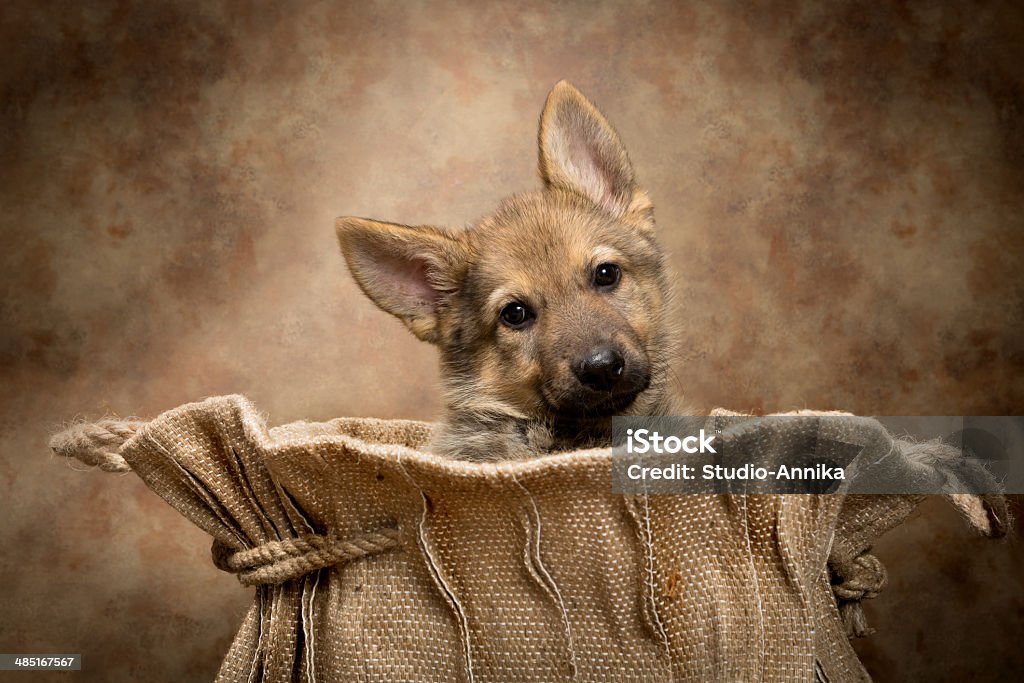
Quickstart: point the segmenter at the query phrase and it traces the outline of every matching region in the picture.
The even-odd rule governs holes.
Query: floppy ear
[[[556,84],[547,99],[540,121],[539,142],[540,174],[545,185],[575,192],[588,198],[601,208],[618,217],[635,211],[650,212],[650,204],[645,194],[637,188],[631,163],[618,135],[601,113],[573,86],[564,80]]]
[[[466,252],[464,244],[449,232],[430,226],[413,227],[353,217],[341,217],[336,220],[336,230],[346,262],[357,283],[366,295],[383,310],[401,319],[418,338],[433,343],[438,341],[437,316],[439,306],[444,296],[457,288],[465,266]]]

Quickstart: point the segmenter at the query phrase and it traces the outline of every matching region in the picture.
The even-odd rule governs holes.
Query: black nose
[[[589,388],[600,391],[608,391],[621,379],[624,372],[625,362],[620,352],[613,348],[599,348],[591,351],[592,352],[574,367],[574,372],[581,383]]]

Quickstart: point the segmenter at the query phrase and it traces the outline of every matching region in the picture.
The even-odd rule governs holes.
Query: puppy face
[[[661,251],[655,241],[652,209],[646,194],[636,187],[631,165],[616,133],[602,116],[579,92],[563,81],[550,94],[541,119],[539,147],[543,191],[508,197],[492,214],[466,230],[405,226],[358,218],[339,218],[336,229],[349,267],[364,292],[383,309],[400,318],[417,337],[438,345],[441,352],[449,411],[454,414],[494,415],[553,424],[583,422],[616,414],[648,412],[660,396],[665,370],[667,280]]]
[[[466,235],[470,258],[457,291],[439,315],[439,345],[450,374],[466,394],[467,404],[472,396],[489,395],[527,416],[576,420],[622,413],[649,387],[662,342],[660,334],[665,288],[661,255],[645,227],[617,219],[574,194],[552,191],[510,198]]]

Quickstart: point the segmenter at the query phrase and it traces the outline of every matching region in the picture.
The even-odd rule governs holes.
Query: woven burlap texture
[[[480,464],[446,460],[420,450],[430,436],[430,423],[348,417],[324,423],[300,422],[270,429],[246,398],[229,395],[179,407],[149,422],[80,424],[53,439],[54,451],[110,471],[133,470],[152,490],[214,538],[214,563],[256,588],[255,599],[224,660],[216,681],[437,681],[856,681],[869,679],[849,644],[848,632],[865,632],[859,599],[875,595],[885,583],[884,567],[866,551],[878,536],[905,520],[922,496],[769,495],[613,495],[610,448],[582,451],[524,461]],[[949,496],[978,531],[999,536],[1007,522],[1000,497]],[[876,422],[860,420],[861,440],[884,452],[893,442]]]

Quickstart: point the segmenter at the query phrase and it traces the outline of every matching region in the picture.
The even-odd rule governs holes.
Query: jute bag
[[[923,496],[759,495],[613,495],[610,449],[579,451],[525,461],[479,464],[445,460],[419,450],[429,437],[431,424],[399,420],[339,419],[324,423],[300,422],[270,429],[244,397],[226,396],[176,408],[147,423],[110,421],[75,426],[51,440],[54,451],[110,471],[133,470],[151,489],[213,537],[214,564],[256,588],[254,601],[223,661],[217,681],[495,681],[867,681],[847,636],[866,631],[858,601],[876,594],[885,583],[884,567],[867,551],[878,536],[903,521]],[[949,496],[977,531],[994,536],[1005,533],[1008,520],[1001,496]],[[935,458],[915,458],[915,445],[895,443],[877,422],[858,418],[841,426],[869,450],[893,452],[916,467]],[[790,448],[802,448],[804,432],[833,428],[832,417],[809,417],[785,437]]]

